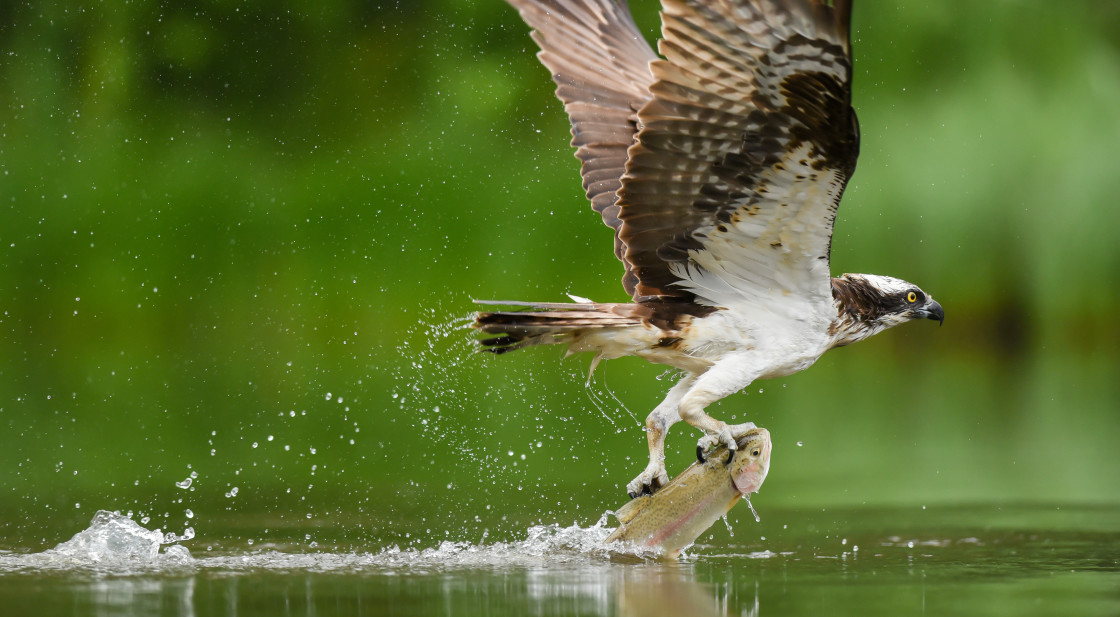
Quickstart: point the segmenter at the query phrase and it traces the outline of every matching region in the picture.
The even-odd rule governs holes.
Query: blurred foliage
[[[138,511],[173,529],[217,516],[270,512],[277,524],[362,525],[375,542],[516,526],[527,520],[590,522],[623,500],[622,485],[641,469],[645,451],[640,422],[669,386],[662,369],[629,358],[607,363],[585,387],[587,361],[544,348],[499,358],[473,355],[465,325],[472,298],[562,300],[565,291],[602,300],[624,300],[607,230],[583,199],[562,111],[522,21],[500,0],[196,2],[11,2],[0,4],[0,200],[0,538],[30,542],[52,525],[80,527],[98,507]],[[875,272],[913,280],[940,300],[949,315],[943,328],[917,323],[828,355],[804,374],[754,386],[717,406],[716,415],[753,419],[775,434],[774,468],[758,506],[1035,500],[1115,501],[1120,489],[1114,450],[1120,435],[1118,210],[1120,147],[1120,6],[1110,2],[921,2],[858,3],[854,16],[855,102],[862,124],[862,158],[837,220],[833,272]],[[670,435],[670,472],[687,463],[696,435],[683,425]],[[655,38],[656,3],[631,0],[640,25]],[[194,471],[199,475],[189,490],[173,486]]]

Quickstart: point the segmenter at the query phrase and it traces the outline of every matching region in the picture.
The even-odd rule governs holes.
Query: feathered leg
[[[670,427],[681,420],[678,407],[682,397],[686,394],[696,381],[696,375],[689,374],[670,389],[665,398],[649,415],[646,420],[647,439],[649,448],[649,462],[644,471],[627,485],[627,491],[632,499],[644,493],[654,493],[662,486],[668,483],[669,479],[665,466],[664,446],[667,433]]]
[[[724,358],[696,379],[692,387],[681,397],[678,409],[680,418],[706,433],[698,442],[697,447],[698,457],[702,459],[705,452],[719,444],[726,445],[732,454],[737,448],[736,440],[755,428],[755,424],[751,422],[731,425],[710,416],[705,410],[707,406],[747,387],[760,374],[751,364],[749,356],[734,354]]]

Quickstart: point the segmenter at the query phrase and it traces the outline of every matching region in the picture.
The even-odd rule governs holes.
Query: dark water
[[[91,562],[78,556],[32,554],[18,548],[0,553],[0,602],[4,615],[751,615],[1115,615],[1120,613],[1120,507],[1027,505],[920,508],[764,511],[762,523],[749,528],[739,520],[732,536],[719,524],[679,561],[670,563],[601,549],[602,529],[595,527],[533,527],[519,541],[490,543],[448,542],[423,548],[308,546],[285,539],[293,530],[280,530],[276,538],[262,537],[252,549],[223,549],[221,543],[184,541],[193,556],[163,554],[153,559]]]

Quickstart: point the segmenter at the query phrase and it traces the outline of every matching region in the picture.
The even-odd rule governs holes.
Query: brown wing
[[[531,34],[542,50],[537,57],[551,71],[557,87],[556,95],[564,104],[572,125],[572,143],[582,164],[583,185],[593,208],[616,233],[615,254],[622,260],[625,249],[618,240],[619,210],[616,202],[627,158],[627,149],[634,143],[638,109],[650,99],[649,87],[654,81],[648,63],[658,58],[638,31],[624,0],[508,0],[535,31]]]
[[[628,269],[638,280],[631,294],[639,301],[698,301],[711,307],[773,289],[826,295],[832,226],[837,206],[858,154],[858,129],[850,101],[851,59],[849,37],[850,0],[829,5],[819,0],[663,0],[663,38],[658,49],[666,59],[653,62],[652,99],[638,111],[641,129],[629,153],[617,204],[622,224],[618,231]]]

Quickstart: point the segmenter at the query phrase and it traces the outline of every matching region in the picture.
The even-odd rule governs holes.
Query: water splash
[[[745,501],[756,521],[756,523],[761,521],[760,517],[751,502],[749,493],[743,497],[745,497]]]
[[[642,426],[643,424],[638,418],[618,397],[609,386],[607,381],[606,370],[601,371],[602,375],[602,384],[604,389],[617,404],[622,409],[628,414],[636,425]]]
[[[92,570],[117,574],[188,569],[239,571],[266,569],[279,570],[303,569],[321,572],[362,570],[381,571],[443,571],[472,568],[525,568],[606,564],[618,558],[640,560],[658,557],[659,551],[618,543],[604,544],[605,540],[613,530],[600,522],[590,527],[550,525],[531,526],[522,540],[485,544],[485,535],[478,544],[458,541],[445,541],[432,548],[402,549],[395,545],[375,553],[285,552],[270,550],[224,555],[192,556],[187,548],[178,544],[167,546],[168,542],[191,539],[194,533],[190,528],[181,536],[145,528],[128,517],[115,512],[98,511],[88,528],[78,533],[71,539],[41,553],[19,554],[0,551],[0,573],[35,570]]]
[[[192,471],[187,478],[181,481],[175,482],[175,486],[182,489],[187,489],[191,487],[194,480],[197,479],[198,475],[197,471]]]
[[[0,572],[33,569],[64,569],[133,570],[139,568],[152,568],[177,567],[191,563],[193,559],[186,547],[174,543],[160,551],[161,546],[193,537],[194,531],[188,528],[182,536],[145,528],[128,517],[119,513],[100,510],[94,515],[89,527],[51,549],[38,553],[23,555],[0,555]]]
[[[592,379],[590,374],[586,383],[585,382],[584,392],[602,417],[604,418],[614,426],[617,432],[619,429],[617,421],[607,411],[607,406],[605,402],[595,391],[592,387]]]
[[[156,557],[164,538],[163,534],[158,530],[148,530],[129,518],[118,513],[101,510],[96,513],[88,528],[76,534],[68,541],[59,544],[45,552],[68,558],[93,562],[150,561]]]
[[[606,561],[616,555],[648,556],[649,550],[644,551],[619,544],[607,545],[603,542],[614,529],[597,525],[587,528],[574,525],[567,527],[554,524],[529,527],[525,540],[487,544],[446,541],[433,548],[402,550],[396,547],[391,547],[367,558],[366,565],[394,568],[421,569],[449,569],[483,567],[529,567],[545,565],[551,566]]]

